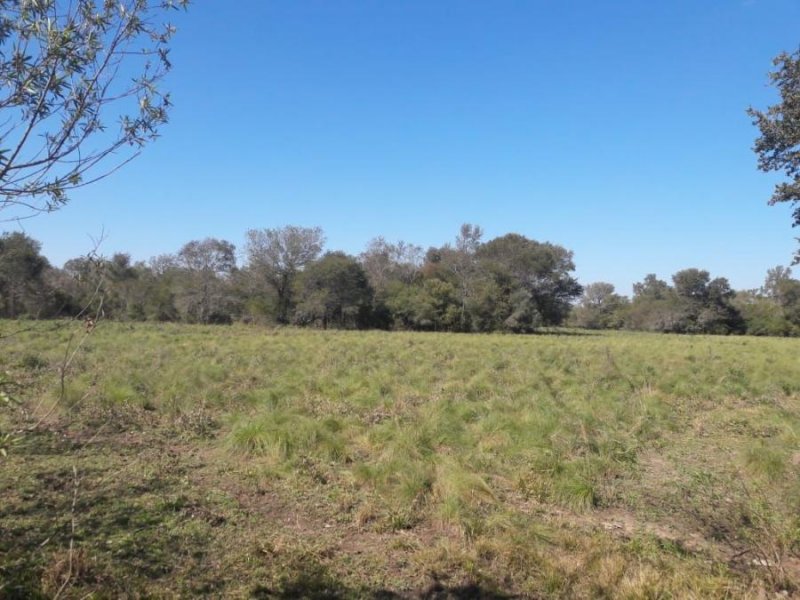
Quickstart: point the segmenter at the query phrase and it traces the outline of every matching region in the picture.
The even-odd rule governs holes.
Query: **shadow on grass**
[[[5,477],[0,477],[0,598],[49,598],[67,577],[70,593],[78,598],[98,589],[101,597],[120,597],[133,590],[153,584],[163,587],[170,584],[175,572],[188,573],[187,581],[212,589],[216,582],[210,577],[204,579],[204,565],[212,529],[224,522],[216,507],[188,494],[181,482],[187,468],[175,458],[166,457],[158,446],[143,451],[135,447],[139,460],[131,460],[127,454],[98,446],[79,450],[62,435],[37,431],[28,435],[1,467]],[[141,464],[151,465],[147,476],[133,476],[129,467]],[[70,527],[73,517],[77,527]]]
[[[541,336],[588,337],[602,336],[602,332],[599,330],[577,329],[536,329],[526,335]]]
[[[371,589],[363,587],[350,587],[332,577],[325,568],[319,565],[309,565],[300,572],[286,578],[274,589],[264,586],[259,586],[253,590],[251,597],[258,600],[275,599],[294,599],[298,598],[326,600],[341,600],[353,598],[360,598],[372,600],[404,600],[408,599],[431,600],[510,600],[517,597],[477,584],[449,586],[437,581],[425,589],[416,592],[400,594],[387,589]]]

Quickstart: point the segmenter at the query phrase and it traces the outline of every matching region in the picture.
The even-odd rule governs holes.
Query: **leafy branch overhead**
[[[5,217],[19,218],[57,209],[67,202],[70,191],[104,177],[134,157],[147,142],[157,138],[159,127],[167,122],[170,99],[159,87],[170,66],[168,44],[176,29],[163,21],[164,12],[188,6],[188,0],[123,0],[119,1],[73,0],[69,2],[53,0],[0,0],[0,211],[6,211]]]
[[[772,61],[777,69],[770,74],[770,82],[780,93],[780,102],[769,107],[764,112],[751,108],[747,111],[759,129],[761,134],[755,143],[754,150],[758,156],[759,169],[766,172],[774,171],[783,173],[790,179],[776,185],[769,203],[790,202],[794,205],[793,217],[795,227],[800,223],[800,137],[800,49],[792,54],[783,52]],[[800,261],[800,253],[794,259]]]

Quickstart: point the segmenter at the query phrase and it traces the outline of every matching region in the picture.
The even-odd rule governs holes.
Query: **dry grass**
[[[511,595],[553,598],[754,597],[799,590],[800,367],[796,340],[559,332],[534,336],[324,332],[251,328],[101,323],[75,357],[66,378],[66,395],[38,430],[23,433],[0,468],[0,596],[51,597],[67,578],[64,597],[145,595],[293,597],[299,595],[326,597]],[[0,430],[23,429],[60,398],[58,369],[69,330],[38,323],[31,331],[1,340],[0,369],[22,385],[19,407],[4,410]],[[74,466],[79,476],[74,533],[70,526]],[[0,322],[0,336],[16,324]]]

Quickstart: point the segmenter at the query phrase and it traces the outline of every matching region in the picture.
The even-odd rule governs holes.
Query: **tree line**
[[[673,275],[671,285],[650,274],[634,286],[632,299],[616,293],[612,284],[598,282],[582,287],[574,276],[573,252],[553,243],[540,242],[512,232],[485,242],[480,226],[464,224],[453,242],[425,250],[417,245],[374,238],[357,257],[338,251],[325,251],[325,237],[322,229],[292,226],[248,230],[241,258],[232,242],[211,238],[187,242],[176,253],[157,256],[145,262],[132,262],[130,254],[118,253],[106,259],[93,253],[66,261],[62,268],[53,267],[41,253],[40,243],[21,232],[0,234],[0,317],[54,318],[93,315],[122,320],[227,324],[236,321],[347,329],[375,328],[436,331],[528,333],[542,327],[566,325],[592,329],[629,329],[684,333],[791,335],[800,334],[800,284],[786,267],[771,268],[762,289],[734,292],[725,278],[711,278],[707,271],[687,268]]]
[[[779,266],[768,270],[763,286],[758,289],[737,291],[732,290],[727,279],[721,277],[712,279],[708,271],[695,268],[681,270],[672,276],[672,286],[651,273],[633,287],[633,297],[629,299],[616,293],[613,285],[602,282],[587,285],[570,316],[570,325],[592,329],[626,329],[678,333],[738,334],[781,336],[800,336],[800,281],[793,278],[789,268]]]

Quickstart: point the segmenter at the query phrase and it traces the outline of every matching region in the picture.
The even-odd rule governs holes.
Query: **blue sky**
[[[176,250],[185,242],[210,236],[227,239],[242,248],[246,229],[294,224],[323,227],[329,247],[357,254],[374,235],[429,246],[451,241],[463,221],[482,225],[487,239],[513,231],[574,250],[578,278],[585,283],[604,279],[628,295],[632,284],[651,271],[666,279],[679,268],[699,267],[729,278],[735,288],[757,287],[770,266],[789,263],[797,244],[788,206],[766,206],[776,176],[759,173],[751,148],[757,132],[744,111],[750,105],[764,107],[778,97],[767,84],[773,56],[800,46],[800,4],[796,0],[544,1],[484,1],[198,0],[187,13],[174,15],[179,29],[172,46],[173,70],[166,83],[176,105],[161,138],[133,163],[107,179],[75,193],[65,209],[23,222],[24,231],[42,242],[44,253],[57,265],[90,249],[90,239],[105,231],[104,254],[127,250],[136,260]]]

